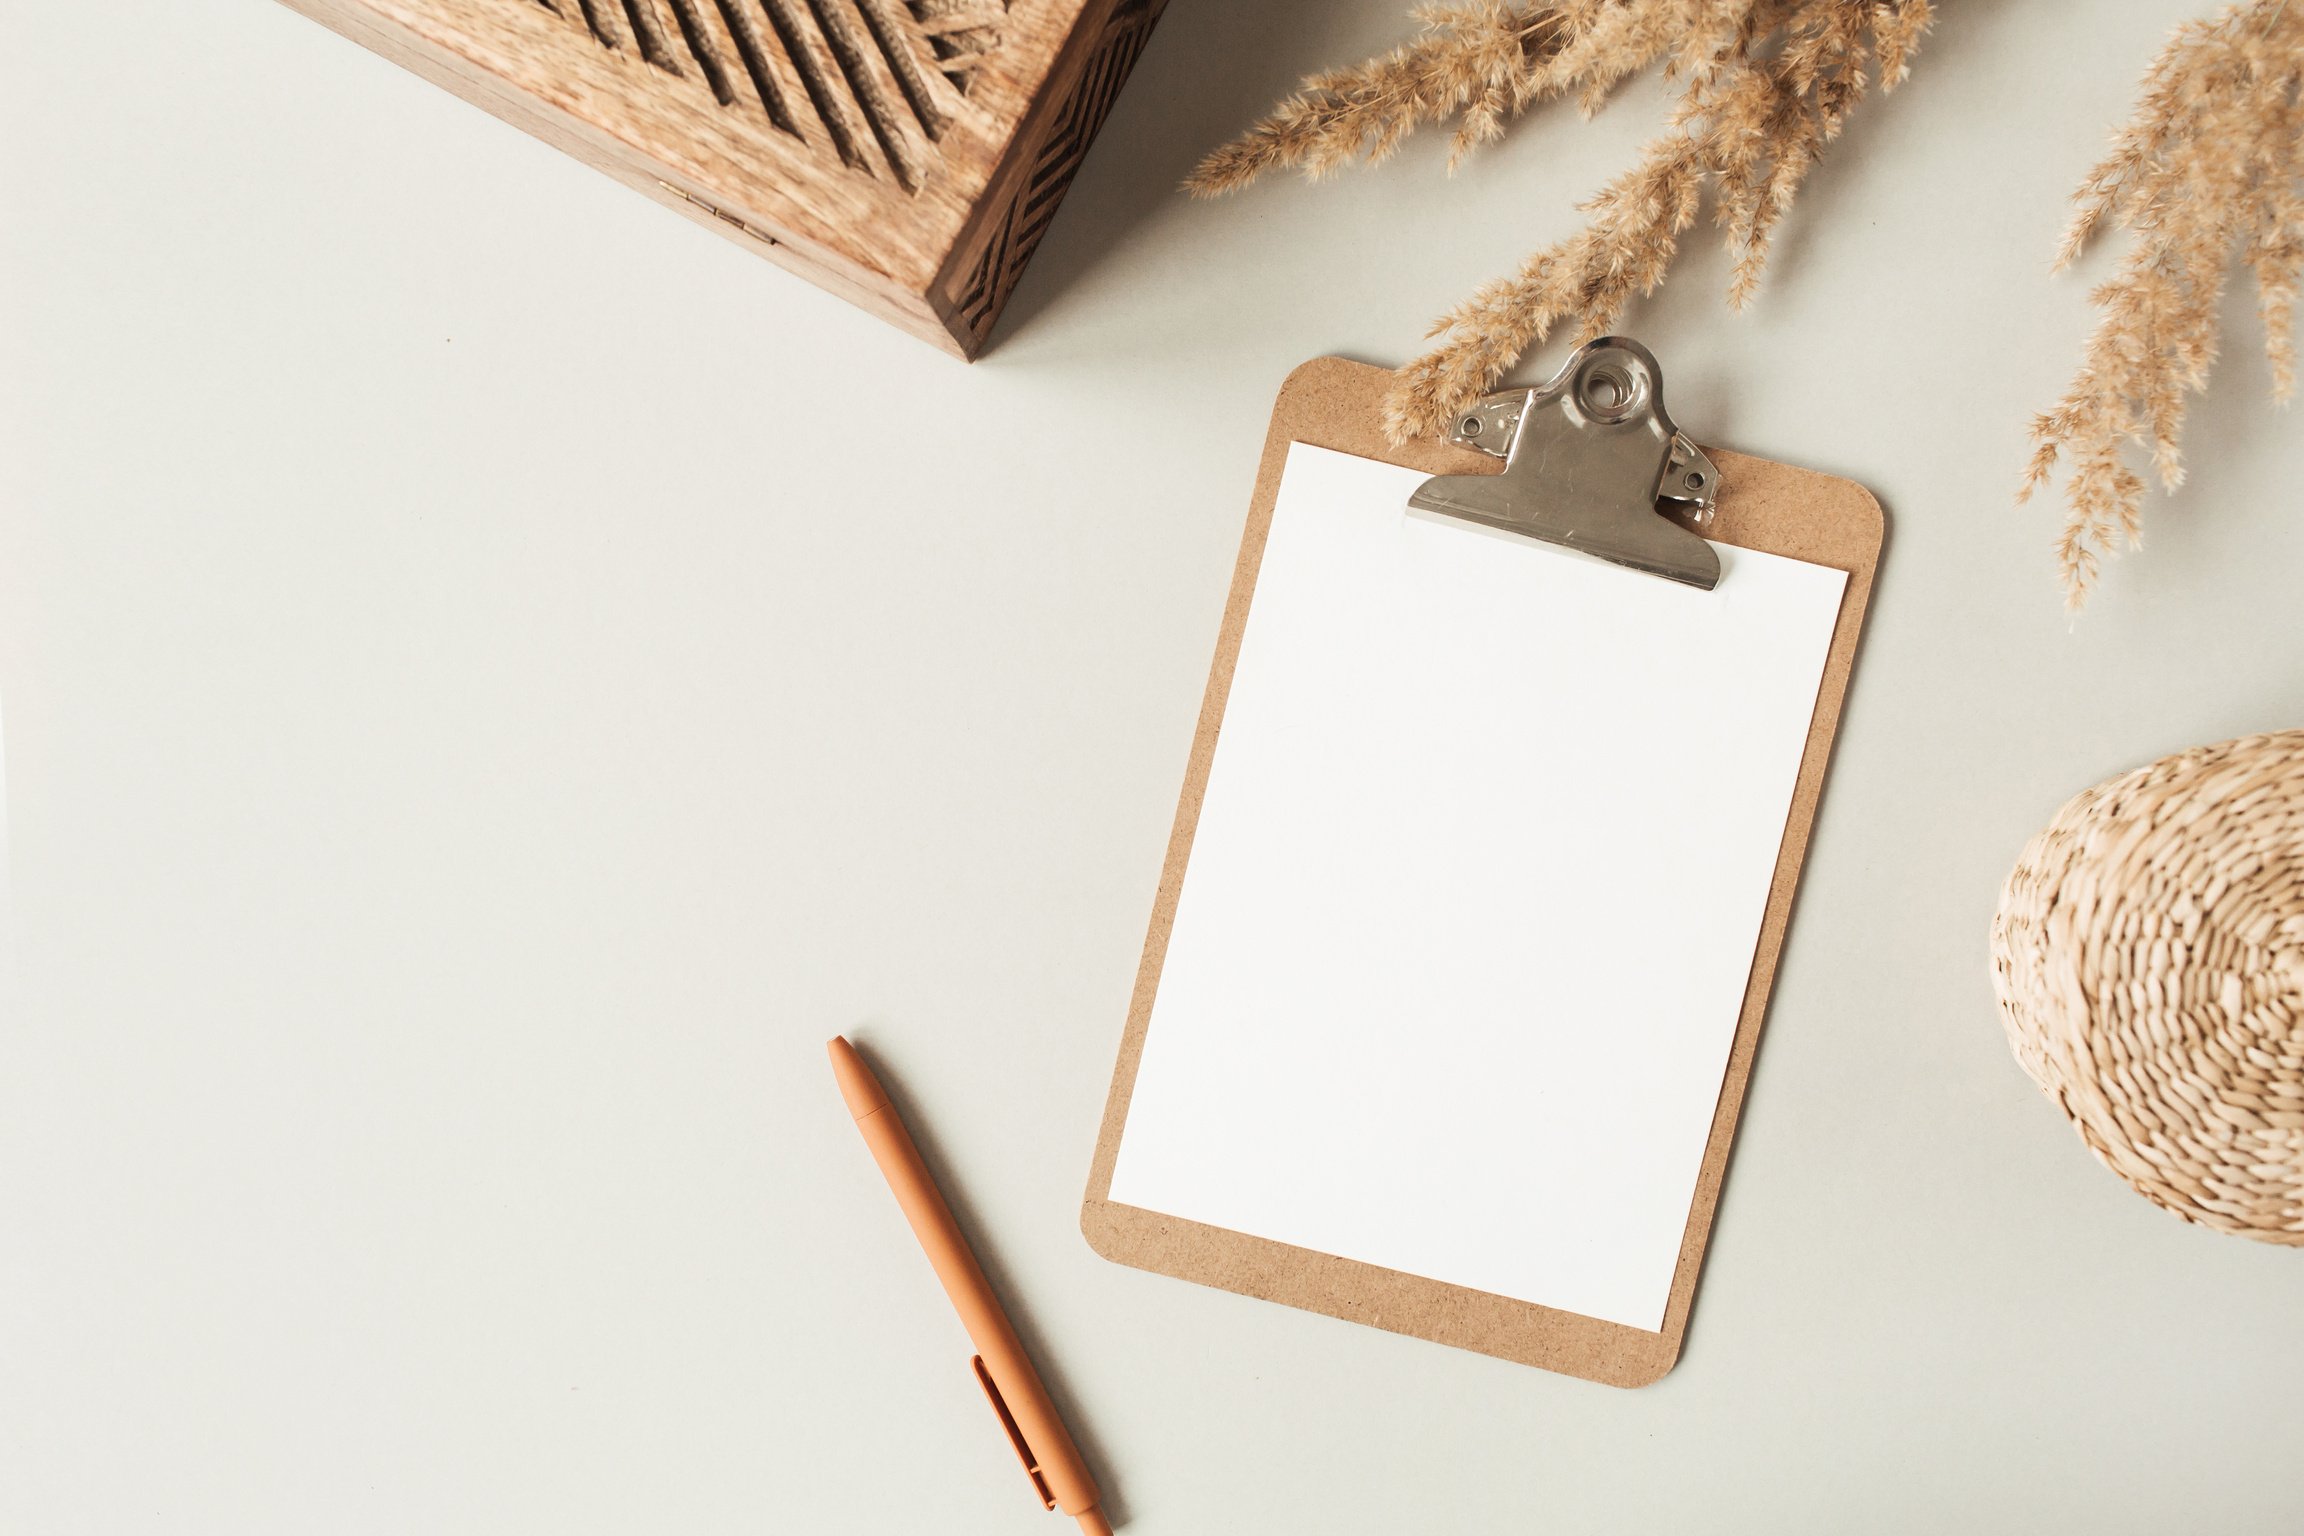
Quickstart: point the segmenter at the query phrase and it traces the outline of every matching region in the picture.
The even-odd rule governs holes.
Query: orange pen
[[[843,1036],[827,1043],[832,1066],[845,1102],[978,1352],[972,1363],[977,1379],[1021,1458],[1044,1507],[1072,1515],[1089,1536],[1112,1536],[1096,1485],[950,1211],[879,1081]]]

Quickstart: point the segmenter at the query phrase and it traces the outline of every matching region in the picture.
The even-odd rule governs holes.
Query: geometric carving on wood
[[[1075,88],[1061,108],[1018,193],[1000,219],[984,251],[955,298],[956,313],[980,343],[1047,229],[1073,176],[1110,111],[1158,19],[1160,4],[1142,0],[1119,7]]]
[[[936,166],[938,143],[965,104],[972,73],[999,48],[1006,15],[1004,0],[527,0],[587,33],[602,49],[704,86],[723,107],[758,118],[851,169],[915,192]]]

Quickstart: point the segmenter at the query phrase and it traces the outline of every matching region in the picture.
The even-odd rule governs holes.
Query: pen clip
[[[972,1357],[971,1363],[977,1379],[1019,1456],[1045,1509],[1055,1509],[1056,1501],[1042,1474],[1035,1457],[980,1356]]]

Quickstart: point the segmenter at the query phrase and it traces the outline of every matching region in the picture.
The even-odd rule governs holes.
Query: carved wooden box
[[[858,304],[965,358],[976,355],[1148,35],[1164,0],[284,0],[287,4]]]

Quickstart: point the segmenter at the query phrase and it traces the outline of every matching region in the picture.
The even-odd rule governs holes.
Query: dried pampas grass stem
[[[1294,169],[1316,179],[1355,161],[1381,161],[1421,124],[1455,121],[1451,166],[1534,104],[1572,94],[1589,115],[1628,77],[1660,65],[1681,91],[1665,132],[1646,147],[1638,163],[1584,206],[1590,220],[1581,231],[1530,256],[1516,273],[1485,286],[1433,327],[1437,345],[1402,370],[1388,401],[1386,427],[1396,442],[1432,433],[1567,321],[1578,343],[1611,330],[1631,300],[1654,290],[1709,195],[1734,263],[1728,300],[1740,308],[1755,292],[1773,231],[1818,156],[1870,88],[1898,83],[1930,18],[1929,0],[1482,0],[1423,8],[1418,38],[1360,66],[1319,74],[1241,137],[1210,155],[1187,184],[1198,195],[1228,194],[1271,170]]]
[[[2116,274],[2090,295],[2101,315],[2068,394],[2034,423],[2035,452],[2020,496],[2028,497],[2067,463],[2067,512],[2055,551],[2069,605],[2078,608],[2097,579],[2101,557],[2120,544],[2137,544],[2145,479],[2127,460],[2128,445],[2140,445],[2163,488],[2173,491],[2183,479],[2179,443],[2187,395],[2203,389],[2218,348],[2220,307],[2236,256],[2255,277],[2276,399],[2288,400],[2296,384],[2293,318],[2304,245],[2304,7],[2281,0],[2251,0],[2180,28],[2148,72],[2137,112],[2077,193],[2079,208],[2056,260],[2061,270],[2109,226],[2133,237]]]

